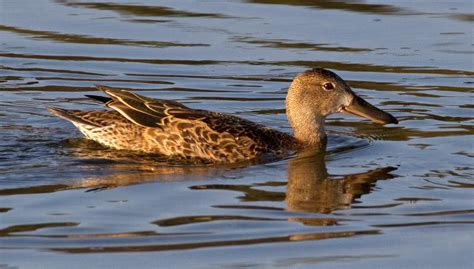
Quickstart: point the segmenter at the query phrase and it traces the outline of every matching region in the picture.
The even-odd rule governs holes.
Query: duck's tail
[[[55,115],[59,117],[67,120],[71,122],[76,125],[78,124],[81,125],[91,126],[96,127],[100,127],[99,125],[92,123],[94,122],[84,120],[78,113],[80,113],[80,111],[74,110],[67,110],[55,107],[48,107],[48,111]]]

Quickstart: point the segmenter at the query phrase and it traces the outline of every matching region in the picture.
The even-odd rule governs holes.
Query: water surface
[[[473,251],[474,123],[472,1],[372,1],[83,1],[0,1],[0,200],[0,268],[233,268],[379,268],[381,263],[400,268],[471,268]],[[191,107],[231,113],[290,133],[284,110],[286,90],[294,75],[308,68],[317,66],[331,69],[347,80],[356,92],[375,105],[395,115],[401,122],[396,126],[380,126],[352,116],[334,115],[328,119],[329,141],[326,154],[308,151],[271,163],[238,167],[217,167],[182,165],[143,155],[110,150],[85,140],[72,125],[49,114],[45,108],[51,106],[79,109],[96,109],[100,106],[86,99],[83,94],[97,94],[94,84],[133,89],[147,96],[181,101]]]

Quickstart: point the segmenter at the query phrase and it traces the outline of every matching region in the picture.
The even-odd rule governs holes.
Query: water
[[[346,268],[378,268],[382,265],[397,268],[472,268],[474,208],[473,199],[474,119],[472,1],[184,1],[80,2],[59,1],[0,1],[0,237],[0,268]],[[276,162],[244,167],[213,167],[172,164],[147,156],[109,150],[83,139],[72,125],[51,115],[44,109],[48,106],[94,110],[98,105],[84,98],[84,94],[96,94],[93,84],[134,89],[147,96],[181,101],[191,107],[231,113],[290,133],[284,110],[284,98],[290,81],[297,72],[317,66],[331,69],[347,80],[357,93],[377,106],[392,113],[402,122],[397,126],[380,126],[352,116],[333,115],[328,120],[330,136],[326,155],[304,152]]]

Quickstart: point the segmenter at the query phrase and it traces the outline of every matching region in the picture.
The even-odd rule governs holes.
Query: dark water
[[[82,1],[4,1],[0,5],[0,268],[378,268],[382,265],[394,268],[473,268],[474,236],[474,179],[473,5],[471,1],[175,1],[86,2]],[[330,135],[327,154],[307,152],[276,162],[246,167],[211,167],[170,164],[151,157],[109,150],[83,139],[72,125],[51,115],[44,108],[48,106],[83,109],[100,108],[82,96],[95,92],[94,84],[136,89],[147,96],[178,100],[192,107],[231,113],[290,133],[284,110],[284,98],[290,81],[297,72],[316,66],[330,68],[346,79],[356,92],[379,107],[392,113],[400,119],[400,125],[384,127],[351,116],[335,115],[328,120]]]

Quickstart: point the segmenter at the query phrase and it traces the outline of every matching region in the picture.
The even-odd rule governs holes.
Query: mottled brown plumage
[[[147,98],[134,93],[102,86],[96,86],[112,97],[106,100],[105,105],[115,110],[101,110],[89,111],[67,110],[56,108],[50,108],[51,112],[70,121],[88,138],[115,149],[140,151],[147,153],[155,153],[185,159],[201,160],[207,162],[218,162],[233,163],[272,155],[277,156],[285,153],[296,146],[294,139],[289,135],[243,119],[230,115],[208,111],[191,109],[177,102],[172,101]]]
[[[215,163],[233,163],[261,158],[282,156],[293,150],[306,146],[318,144],[325,138],[324,127],[324,118],[331,113],[348,110],[356,100],[360,106],[361,99],[352,92],[345,82],[332,72],[322,69],[314,69],[302,73],[297,76],[290,87],[287,99],[287,109],[290,122],[295,132],[295,136],[290,135],[235,116],[203,110],[195,110],[175,101],[148,98],[128,91],[101,86],[96,87],[111,97],[88,96],[103,103],[112,110],[79,111],[56,108],[49,109],[53,114],[70,121],[88,138],[115,149],[140,151],[147,153],[154,153],[184,159],[200,160]],[[367,117],[383,123],[395,123],[395,119],[389,114],[379,110],[364,101],[362,104],[367,111],[359,111],[358,115]],[[323,89],[326,82],[333,85],[331,90]]]

